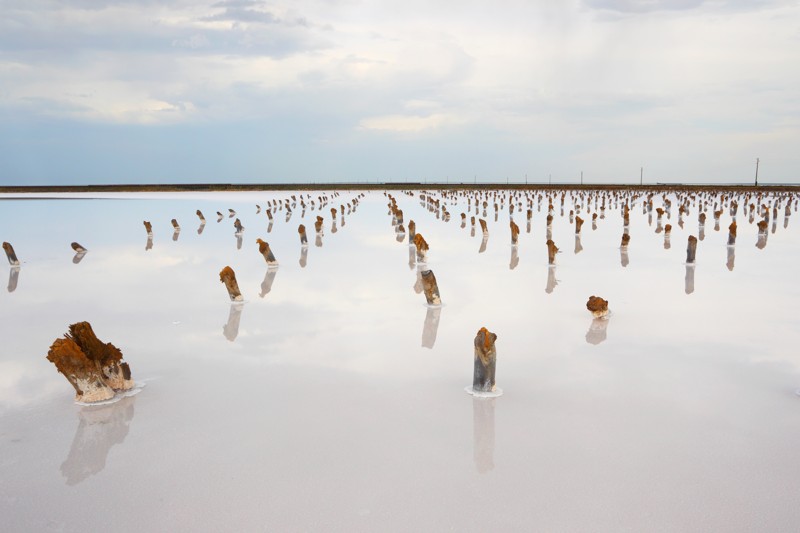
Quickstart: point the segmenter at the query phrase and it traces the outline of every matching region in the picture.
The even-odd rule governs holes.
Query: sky
[[[751,183],[758,159],[761,183],[800,183],[800,0],[453,0],[386,2],[349,0],[228,0],[203,2],[143,0],[0,0],[0,185],[127,183],[236,183],[397,181],[579,183],[618,183],[648,183]]]

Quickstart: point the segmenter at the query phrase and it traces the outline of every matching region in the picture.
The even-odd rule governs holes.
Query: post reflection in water
[[[480,474],[484,474],[494,469],[495,427],[495,406],[496,398],[482,398],[473,396],[473,455],[476,471]]]
[[[263,280],[261,284],[261,293],[258,295],[262,298],[271,291],[271,288],[278,270],[277,266],[272,267],[268,267]]]
[[[267,227],[267,233],[270,233],[272,229],[273,225],[273,221],[271,219]]]
[[[695,264],[685,264],[685,292],[687,295],[694,293],[695,277]]]
[[[409,256],[408,263],[409,269],[413,270],[416,265],[416,250],[415,246],[410,244],[408,248]]]
[[[236,235],[237,245],[237,250],[241,250],[242,245],[243,241],[243,237],[241,233],[237,233]]]
[[[223,333],[226,339],[231,342],[235,341],[235,340],[238,335],[241,316],[244,305],[244,302],[236,302],[230,304],[229,316],[226,324],[223,328]]]
[[[70,486],[76,485],[104,469],[109,451],[114,444],[122,444],[128,433],[129,425],[134,415],[134,408],[135,396],[130,396],[108,405],[82,407],[78,414],[78,424],[72,444],[67,457],[61,465],[60,470],[65,479],[66,484]]]
[[[556,265],[550,265],[548,268],[548,275],[547,284],[545,290],[548,294],[552,293],[554,289],[558,284],[558,280],[556,278]]]
[[[441,306],[435,307],[428,307],[423,328],[421,345],[422,347],[432,349],[434,346],[437,336],[440,319],[441,310],[442,310]]]
[[[86,252],[79,252],[74,255],[72,261],[74,264],[78,264],[82,261],[86,254]]]
[[[767,234],[759,234],[756,246],[759,249],[763,249],[766,247],[767,243]]]
[[[727,261],[726,265],[729,271],[734,271],[735,253],[735,246],[728,246],[727,251]]]
[[[576,233],[575,237],[575,241],[574,254],[576,254],[580,253],[583,249],[581,242],[581,235]]]
[[[416,273],[416,280],[413,288],[416,294],[421,294],[423,290],[423,286],[421,273],[423,269],[423,267],[418,266]]]
[[[301,268],[305,268],[307,264],[308,247],[307,245],[303,245],[302,247],[301,245],[301,255],[299,261]]]
[[[513,270],[519,265],[518,246],[513,244],[511,247],[511,256],[509,266],[509,270]]]
[[[598,345],[599,344],[607,339],[607,331],[609,320],[606,316],[606,318],[593,318],[585,337],[587,343],[594,345]]]
[[[153,237],[152,235],[148,235],[146,244],[145,251],[148,251],[152,249],[153,247]]]
[[[7,289],[9,293],[14,292],[17,287],[20,268],[19,266],[11,266],[9,272],[9,276]]]
[[[197,230],[197,234],[200,235],[203,233],[205,226],[205,221],[201,222]]]
[[[318,233],[316,236],[315,242],[315,246],[318,247],[322,247],[323,245],[323,243],[321,235]]]
[[[629,263],[628,248],[627,246],[624,246],[620,247],[620,262],[622,267],[627,267]]]
[[[177,242],[180,234],[180,230],[176,229],[173,234],[172,239],[175,242]]]
[[[488,241],[488,235],[484,234],[482,238],[481,245],[479,249],[479,254],[485,252]]]

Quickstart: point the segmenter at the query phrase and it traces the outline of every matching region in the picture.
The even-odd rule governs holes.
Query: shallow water
[[[595,230],[587,213],[579,242],[569,221],[570,196],[562,216],[557,202],[551,236],[561,250],[554,267],[547,266],[545,199],[534,211],[529,233],[524,210],[514,216],[521,229],[519,247],[510,246],[508,203],[497,215],[489,202],[487,242],[459,222],[467,201],[447,202],[452,218],[446,223],[412,196],[391,193],[430,245],[427,266],[435,272],[444,306],[430,309],[415,288],[418,273],[406,236],[399,243],[383,192],[370,192],[332,229],[330,207],[347,203],[361,193],[344,191],[323,208],[275,212],[271,229],[264,211],[267,202],[293,193],[142,194],[0,200],[0,239],[13,243],[22,267],[8,269],[8,289],[0,292],[0,320],[5,324],[0,367],[0,509],[5,530],[224,530],[236,529],[370,531],[446,530],[671,531],[749,530],[795,531],[800,520],[800,396],[797,261],[800,257],[797,213],[770,222],[765,246],[758,248],[757,228],[739,206],[737,246],[727,247],[728,209],[716,232],[710,207],[695,266],[685,266],[687,236],[699,232],[695,206],[679,228],[676,198],[668,222],[674,226],[668,250],[655,213],[643,214],[641,198],[631,205],[629,250],[619,249],[623,218],[610,204]],[[45,357],[49,346],[73,322],[89,320],[99,338],[118,346],[145,390],[111,405],[82,407],[73,403],[73,389]],[[473,338],[482,325],[497,333],[499,399],[474,398],[463,391],[472,380]],[[246,303],[232,305],[217,274],[227,264],[235,270]],[[584,304],[593,293],[610,301],[610,319],[594,321]],[[258,252],[257,237],[268,241],[281,266],[270,270]],[[317,242],[312,223],[318,214],[324,217],[324,236]],[[303,222],[310,242],[303,252],[296,229]],[[239,243],[232,223],[237,216],[246,227]],[[152,221],[154,236],[150,246],[141,220]],[[89,249],[76,263],[73,240]],[[207,221],[201,232],[195,210],[202,209]],[[182,227],[174,236],[171,218]]]

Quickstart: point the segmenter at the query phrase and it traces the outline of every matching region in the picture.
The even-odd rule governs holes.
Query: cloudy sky
[[[583,170],[585,182],[638,182],[642,165],[646,182],[745,182],[753,179],[756,158],[761,158],[760,177],[763,182],[800,182],[800,0],[565,0],[489,1],[229,0],[202,2],[175,0],[0,0],[0,184],[429,180],[543,182],[577,182]]]

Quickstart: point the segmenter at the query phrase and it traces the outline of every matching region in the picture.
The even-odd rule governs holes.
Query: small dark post
[[[691,235],[688,238],[687,253],[686,264],[694,264],[695,262],[696,251],[697,243],[697,238]]]
[[[20,263],[11,244],[7,242],[3,242],[2,246],[7,256],[8,261],[11,266],[19,266]]]

